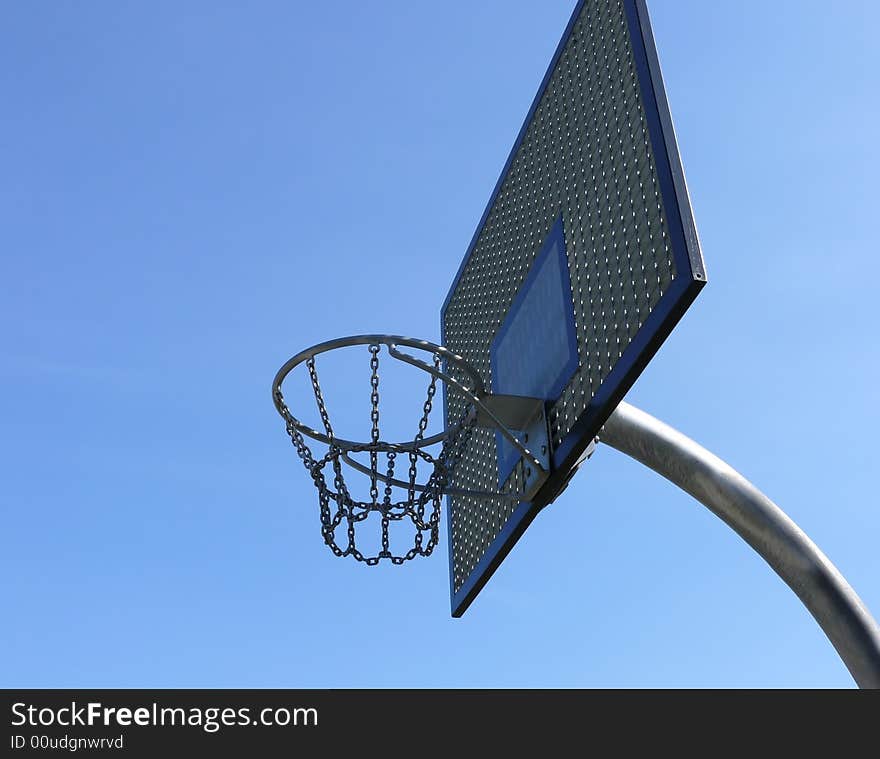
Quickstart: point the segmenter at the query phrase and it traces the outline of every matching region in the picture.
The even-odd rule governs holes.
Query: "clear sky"
[[[445,529],[436,555],[399,567],[370,568],[332,556],[320,539],[316,496],[272,406],[268,386],[279,364],[304,346],[340,335],[377,330],[439,340],[439,309],[574,4],[483,0],[476,2],[6,3],[0,25],[0,429],[1,685],[8,686],[230,687],[459,686],[852,686],[852,680],[814,621],[780,579],[718,519],[671,485],[611,449],[601,448],[560,500],[540,515],[463,619],[450,619]],[[879,4],[870,2],[652,0],[649,6],[711,282],[627,398],[708,446],[764,489],[825,550],[876,615],[880,612],[880,510],[877,497],[876,431],[880,423],[876,179],[880,172],[877,93]]]

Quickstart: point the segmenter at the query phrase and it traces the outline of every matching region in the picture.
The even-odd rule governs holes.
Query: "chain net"
[[[371,566],[385,559],[399,565],[417,556],[430,556],[438,542],[442,498],[473,432],[475,416],[466,408],[461,418],[442,442],[440,450],[435,456],[418,445],[425,437],[436,391],[437,376],[431,375],[416,434],[411,444],[403,445],[384,442],[380,439],[379,386],[379,344],[370,344],[371,425],[370,443],[342,445],[334,434],[319,381],[314,357],[307,359],[306,364],[322,425],[330,442],[324,455],[316,458],[298,427],[298,422],[287,407],[280,388],[275,390],[276,404],[285,422],[287,434],[318,491],[321,531],[324,541],[337,557],[347,556]],[[369,500],[359,500],[353,497],[345,480],[345,473],[352,471],[350,454],[368,453],[370,466],[362,468],[369,480]],[[369,556],[356,546],[358,533],[372,514],[378,515],[381,548]],[[391,523],[406,521],[414,526],[414,545],[404,552],[392,553],[389,534]],[[424,483],[417,482],[419,460],[429,466],[430,474]],[[395,467],[400,468],[408,465],[405,480],[395,478]],[[440,371],[441,356],[432,354],[434,368]]]

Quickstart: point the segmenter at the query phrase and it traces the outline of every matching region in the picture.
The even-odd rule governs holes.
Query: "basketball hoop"
[[[438,542],[442,499],[444,495],[466,495],[470,497],[520,500],[526,493],[474,491],[452,487],[453,476],[475,426],[494,426],[523,456],[535,483],[547,475],[547,463],[525,447],[505,423],[544,411],[541,400],[488,395],[478,372],[461,357],[443,347],[426,341],[391,335],[359,335],[328,341],[301,351],[282,366],[272,383],[273,400],[296,450],[318,491],[322,537],[335,556],[348,556],[372,566],[386,559],[397,565],[415,557],[431,555]],[[315,356],[342,348],[365,345],[369,352],[371,396],[370,433],[369,441],[354,441],[337,436],[331,423],[317,373]],[[392,359],[412,365],[430,376],[416,434],[412,439],[393,443],[382,439],[380,431],[379,392],[379,367],[382,345]],[[300,364],[306,365],[324,432],[302,423],[287,407],[281,386],[286,377]],[[426,435],[438,381],[465,398],[464,411],[456,423],[435,435]],[[356,546],[358,527],[374,514],[379,516],[382,548],[369,557]],[[390,524],[409,520],[414,529],[414,545],[405,552],[394,554],[390,546]],[[369,478],[369,499],[359,500],[352,495],[345,476],[354,472]],[[399,345],[424,352],[429,362],[400,350]],[[405,457],[408,467],[405,479],[396,472],[400,457]],[[307,438],[323,446],[321,455],[313,452]],[[354,454],[368,454],[369,464],[356,460]],[[419,478],[419,464],[430,472]]]

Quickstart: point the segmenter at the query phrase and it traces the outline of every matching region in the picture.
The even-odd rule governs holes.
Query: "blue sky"
[[[719,520],[674,487],[609,448],[601,448],[558,502],[542,513],[462,620],[450,619],[445,539],[433,558],[373,569],[333,557],[319,539],[316,497],[270,402],[269,383],[279,365],[302,347],[342,334],[377,331],[439,339],[439,308],[574,4],[491,1],[468,3],[7,3],[0,32],[2,170],[0,174],[0,473],[2,599],[0,685],[36,687],[807,686],[850,687],[852,680],[812,618],[771,570]],[[876,80],[880,8],[874,3],[652,1],[649,6],[711,282],[627,398],[703,443],[763,488],[828,554],[874,612],[880,614],[880,514],[876,494],[875,430],[879,426],[876,178],[880,172]]]

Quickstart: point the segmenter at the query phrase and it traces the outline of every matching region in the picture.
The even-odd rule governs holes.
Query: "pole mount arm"
[[[797,595],[821,627],[858,685],[863,688],[880,688],[880,628],[854,590],[831,562],[800,528],[772,501],[729,465],[691,439],[648,414],[622,401],[609,418],[600,434],[601,441],[647,466],[691,495],[724,521],[760,555]]]

